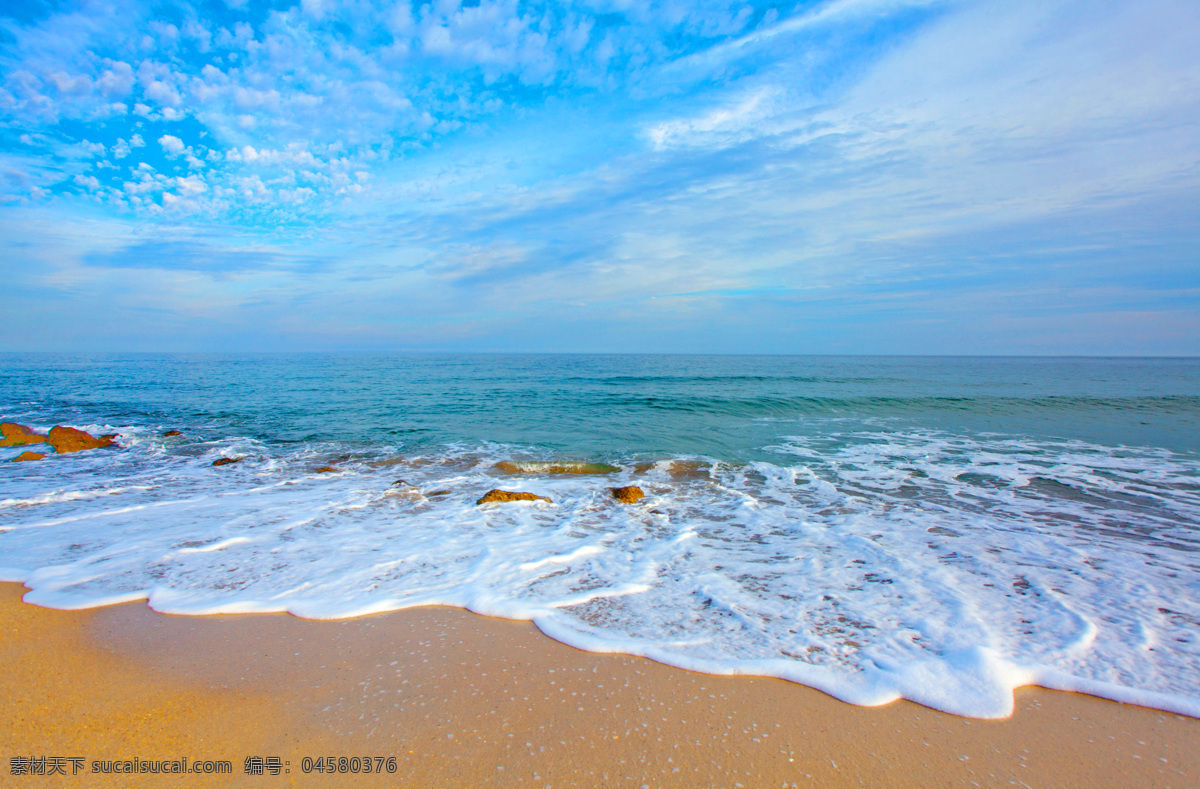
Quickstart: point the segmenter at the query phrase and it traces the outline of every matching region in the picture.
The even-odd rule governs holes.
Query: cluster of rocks
[[[10,422],[2,422],[0,426],[0,447],[9,447],[44,444],[53,449],[55,453],[60,454],[117,446],[114,440],[120,437],[117,433],[106,434],[96,437],[80,429],[59,425],[54,427],[45,435],[39,433],[28,426]],[[26,451],[17,456],[13,462],[39,460],[46,458],[45,452]],[[167,430],[162,436],[169,437],[182,435],[180,430]],[[217,460],[213,465],[222,465],[228,462],[237,462],[238,459]]]
[[[507,474],[525,474],[576,475],[609,474],[621,471],[618,467],[604,463],[582,462],[501,461],[495,464],[494,469]],[[519,501],[544,501],[553,503],[549,497],[526,492],[518,492],[494,489],[489,491],[475,503],[479,505],[493,503]],[[623,503],[630,504],[637,502],[646,495],[638,486],[611,487],[608,489],[613,498]]]
[[[47,435],[40,434],[27,426],[9,422],[0,423],[0,433],[4,437],[0,442],[0,447],[9,447],[44,444],[52,448],[56,453],[63,454],[113,446],[118,434],[108,434],[97,437],[78,429],[60,425],[52,428]],[[44,452],[26,451],[17,456],[14,461],[26,461],[39,460],[47,457]]]
[[[543,496],[528,492],[518,492],[493,489],[476,501],[477,506],[489,503],[520,501],[545,501],[549,503],[553,503],[549,497]],[[635,503],[644,497],[644,493],[638,486],[609,487],[609,492],[614,498],[623,503]]]
[[[0,423],[1,447],[47,444],[57,453],[62,454],[113,446],[118,434],[108,434],[97,437],[79,429],[63,426],[54,426],[46,436],[36,432],[31,427],[10,422]],[[542,501],[553,503],[549,497],[527,492],[492,489],[476,501],[477,505],[518,501]],[[552,465],[539,471],[551,473],[607,473],[617,468],[601,464],[573,464],[560,467]],[[645,494],[638,486],[609,487],[611,496],[622,503],[632,504],[643,498]],[[13,462],[39,460],[47,457],[43,452],[25,451],[15,458]],[[213,467],[239,463],[241,458],[222,457],[212,462]],[[334,466],[324,466],[316,469],[316,473],[329,473],[338,471]],[[180,430],[169,430],[163,433],[164,438],[182,435]],[[514,464],[508,464],[513,469],[503,468],[503,463],[498,465],[504,471],[525,470]],[[437,491],[434,495],[444,495],[450,491]],[[396,485],[408,485],[401,479]]]

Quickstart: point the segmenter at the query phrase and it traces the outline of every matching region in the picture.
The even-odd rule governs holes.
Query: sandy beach
[[[182,617],[156,614],[141,602],[76,612],[51,610],[22,603],[23,586],[0,585],[4,774],[14,785],[51,779],[12,776],[12,757],[83,757],[79,774],[52,780],[90,785],[131,786],[129,776],[93,774],[92,761],[134,759],[229,760],[230,775],[136,776],[136,785],[196,785],[621,786],[999,786],[1066,787],[1193,786],[1200,778],[1200,720],[1081,695],[1028,688],[1019,691],[1014,717],[1001,721],[969,720],[901,701],[878,709],[851,706],[811,689],[776,679],[710,676],[671,668],[640,658],[582,652],[548,639],[533,626],[445,608],[424,608],[341,621],[308,621],[285,615]],[[304,759],[324,757],[395,757],[395,774],[303,773]],[[280,775],[246,775],[246,757],[279,758]]]

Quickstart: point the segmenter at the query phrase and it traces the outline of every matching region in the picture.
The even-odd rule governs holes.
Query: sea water
[[[75,609],[145,598],[155,610],[180,614],[286,611],[309,618],[342,618],[426,604],[446,604],[490,615],[530,620],[551,637],[587,650],[626,652],[705,672],[771,675],[810,685],[854,704],[877,705],[902,697],[963,716],[998,717],[1012,712],[1014,687],[1039,683],[1200,717],[1200,360],[538,355],[244,355],[80,356],[2,355],[0,418],[46,430],[57,423],[120,436],[118,447],[0,465],[0,579],[25,583],[29,603]],[[491,488],[538,493],[553,501],[475,504]],[[608,490],[637,484],[647,496],[636,504],[620,504]]]

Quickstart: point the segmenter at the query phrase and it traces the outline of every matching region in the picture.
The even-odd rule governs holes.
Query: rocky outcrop
[[[315,469],[315,473],[328,473],[335,472],[338,470],[332,466],[323,466]]]
[[[63,454],[112,446],[112,439],[103,437],[97,438],[84,431],[73,428],[61,426],[55,426],[50,430],[47,441],[58,453]]]
[[[644,493],[638,486],[624,486],[622,487],[615,487],[609,489],[612,496],[622,503],[635,503],[645,497]]]
[[[30,451],[26,451],[15,457],[13,462],[31,461],[45,459],[45,454]]]
[[[37,433],[27,426],[9,422],[0,423],[0,434],[4,435],[0,443],[0,447],[19,446],[46,442],[46,437]]]
[[[164,437],[173,437],[177,436],[182,435],[182,431],[175,429],[170,430],[166,431],[161,435]]]
[[[528,501],[536,501],[538,500],[553,503],[550,498],[527,492],[516,492],[493,489],[488,492],[475,503],[478,505],[495,502]]]
[[[213,461],[212,466],[223,466],[240,462],[243,458],[234,458],[224,457]]]

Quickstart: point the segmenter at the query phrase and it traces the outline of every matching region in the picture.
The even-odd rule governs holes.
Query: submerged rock
[[[46,455],[42,453],[26,451],[16,457],[12,462],[32,461],[44,459]]]
[[[672,478],[682,481],[701,480],[711,479],[712,473],[712,464],[700,461],[683,461],[677,460],[668,464],[667,469]]]
[[[602,463],[580,462],[513,461],[502,461],[494,465],[494,469],[510,474],[578,474],[582,475],[597,474],[611,474],[621,470],[617,467]]]
[[[172,437],[182,435],[182,431],[176,429],[172,429],[167,431],[163,433],[163,437]]]
[[[646,496],[639,486],[624,486],[622,487],[615,487],[609,489],[613,497],[623,503],[635,503]]]
[[[478,505],[495,502],[528,501],[534,501],[539,500],[553,503],[550,498],[527,492],[516,492],[493,489],[488,492],[475,503]]]
[[[315,473],[326,473],[335,472],[338,470],[332,466],[323,466],[315,469]]]
[[[47,437],[37,433],[27,426],[9,422],[0,423],[0,433],[4,434],[0,443],[0,447],[19,446],[47,442]]]
[[[384,495],[394,498],[399,498],[414,501],[422,501],[425,497],[419,488],[401,479],[392,483],[386,491]]]
[[[55,426],[50,430],[47,441],[58,453],[68,453],[112,446],[112,439],[104,437],[97,438],[84,431],[69,427],[61,426]]]
[[[215,460],[212,464],[214,466],[222,466],[236,463],[240,462],[243,458],[231,458],[226,457]]]
[[[405,458],[399,457],[401,458],[392,458],[368,462],[367,465],[372,468],[384,468],[400,464],[404,464],[408,462]]]

